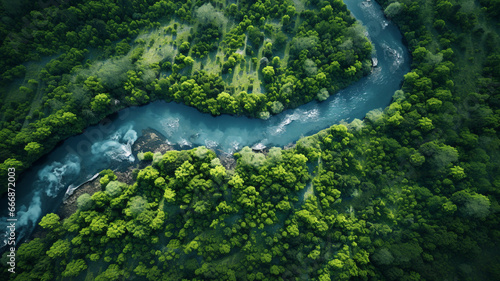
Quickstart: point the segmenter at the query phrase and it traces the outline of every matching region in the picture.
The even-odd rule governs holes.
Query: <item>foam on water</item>
[[[237,151],[241,148],[240,144],[236,141],[234,141],[230,143],[232,150],[230,150],[231,153],[235,151]],[[230,154],[229,152],[228,154]]]
[[[133,143],[137,140],[138,136],[136,131],[132,129],[134,125],[122,126],[116,133],[115,133],[105,140],[94,143],[91,147],[91,151],[94,156],[94,160],[107,159],[111,159],[115,161],[128,161],[132,162],[135,161],[135,157],[132,154],[132,147]]]
[[[45,194],[50,197],[56,197],[64,186],[67,180],[74,176],[79,174],[81,168],[80,164],[81,160],[77,155],[69,154],[62,163],[56,161],[46,166],[38,172],[38,178],[35,184],[40,190],[44,190]]]
[[[39,191],[35,192],[29,207],[27,207],[24,205],[19,209],[17,215],[18,219],[17,223],[17,227],[31,226],[35,226],[35,224],[39,218],[41,213],[41,193],[42,192]]]
[[[161,126],[161,130],[167,137],[171,137],[178,131],[179,127],[179,118],[165,118],[167,119],[162,119],[160,122]]]
[[[16,219],[17,217],[17,223],[15,221],[17,238],[16,243],[20,241],[23,238],[29,235],[36,225],[41,216],[42,212],[41,204],[41,198],[42,194],[40,190],[39,190],[30,195],[32,198],[28,205],[21,205],[18,209]],[[0,222],[0,229],[5,230],[9,229],[6,227],[10,224],[4,216]],[[2,234],[2,250],[8,242],[7,238],[9,237],[9,231],[7,231]]]
[[[181,146],[179,147],[192,147],[192,143],[187,140],[183,138],[181,138],[178,144],[179,145]]]
[[[218,145],[219,144],[215,141],[211,140],[206,139],[208,140],[205,140],[205,146],[210,149],[216,149]]]

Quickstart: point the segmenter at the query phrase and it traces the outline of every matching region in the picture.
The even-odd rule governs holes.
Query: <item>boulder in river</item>
[[[168,144],[166,137],[159,132],[153,129],[149,128],[142,131],[142,136],[139,137],[133,145],[132,149],[134,153],[151,151],[152,152],[161,152],[162,154],[169,150],[172,150],[172,146]]]
[[[260,152],[264,150],[265,148],[266,150],[266,146],[265,145],[261,143],[258,143],[252,146],[252,148],[253,151],[258,151]]]

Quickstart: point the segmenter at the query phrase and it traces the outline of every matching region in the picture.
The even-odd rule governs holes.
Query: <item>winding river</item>
[[[342,120],[350,121],[355,118],[362,118],[371,110],[385,107],[390,103],[393,93],[400,88],[403,77],[410,69],[410,59],[407,48],[402,44],[402,37],[396,26],[386,20],[380,6],[374,1],[344,0],[352,14],[367,27],[368,35],[375,47],[378,64],[371,74],[321,103],[313,102],[292,110],[287,110],[266,120],[253,119],[225,115],[216,117],[200,113],[196,109],[175,103],[155,102],[145,106],[125,109],[98,125],[87,128],[83,134],[68,139],[23,174],[17,184],[16,199],[17,215],[16,230],[18,243],[29,237],[40,218],[47,213],[56,211],[68,189],[77,186],[90,179],[101,170],[109,168],[114,169],[127,165],[137,160],[131,150],[132,144],[140,135],[143,129],[152,128],[165,135],[170,143],[186,149],[202,145],[223,152],[230,153],[238,150],[245,146],[251,146],[259,143],[268,146],[283,146],[296,141],[303,136],[311,135]],[[6,239],[7,232],[7,200],[4,196],[0,201],[1,211],[0,229],[3,233],[2,241]]]

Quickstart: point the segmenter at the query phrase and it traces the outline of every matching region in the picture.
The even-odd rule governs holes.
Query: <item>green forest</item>
[[[294,147],[286,149],[274,147],[262,154],[247,147],[234,154],[237,163],[235,169],[226,169],[214,151],[201,147],[183,151],[140,154],[142,169],[134,170],[132,184],[120,182],[113,170],[102,171],[98,180],[102,191],[78,197],[78,210],[66,219],[49,213],[39,223],[43,235],[21,245],[17,251],[18,262],[15,275],[2,268],[10,280],[448,280],[500,280],[500,133],[500,1],[496,0],[378,0],[387,18],[397,24],[412,56],[411,69],[386,109],[370,111],[364,119],[335,125],[312,136],[299,139]],[[175,1],[170,0],[26,1],[2,1],[0,28],[0,91],[1,97],[0,130],[0,171],[3,179],[11,166],[21,171],[54,148],[56,144],[123,108],[159,100],[180,102],[212,115],[231,114],[263,119],[314,100],[322,101],[371,72],[372,45],[341,0]]]

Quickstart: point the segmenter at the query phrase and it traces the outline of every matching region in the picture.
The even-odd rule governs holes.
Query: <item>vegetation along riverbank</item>
[[[500,280],[500,226],[499,217],[500,179],[499,130],[500,120],[500,59],[497,0],[380,1],[388,18],[398,24],[413,57],[412,68],[388,108],[368,113],[365,119],[333,126],[310,137],[301,138],[292,149],[270,148],[266,155],[245,148],[234,155],[238,162],[232,172],[221,165],[214,152],[202,146],[185,151],[142,154],[144,168],[136,172],[135,182],[118,182],[113,172],[107,170],[99,182],[101,191],[78,198],[78,210],[63,221],[56,214],[45,215],[40,224],[48,233],[18,248],[18,274],[5,273],[13,280],[451,280]],[[45,26],[24,48],[37,51],[14,56],[15,36],[2,46],[4,80],[23,74],[23,67],[11,67],[40,56],[68,52],[49,63],[41,82],[28,84],[50,89],[49,94],[25,91],[33,96],[4,111],[3,165],[26,165],[50,147],[49,135],[70,136],[87,125],[70,107],[80,105],[90,120],[98,120],[118,107],[145,102],[159,97],[183,102],[213,114],[228,113],[262,117],[316,98],[323,99],[324,87],[329,94],[362,76],[368,68],[369,47],[341,1],[303,1],[240,1],[234,4],[157,1],[123,1],[126,17],[114,16],[123,5],[74,2],[46,8],[54,10]],[[171,36],[173,53],[168,63],[153,50],[166,46],[155,37],[158,32]],[[60,17],[66,26],[55,24],[58,9],[67,9],[72,17]],[[83,83],[83,92],[69,90],[70,83]],[[112,71],[114,65],[130,69],[121,76]],[[324,64],[321,55],[328,53],[335,62]],[[204,60],[213,64],[218,73],[209,73]],[[89,44],[100,51],[78,53]],[[278,50],[280,31],[288,38]],[[146,26],[153,32],[140,35],[139,29]],[[80,34],[65,28],[81,25]],[[255,56],[256,60],[240,61],[240,56]],[[42,111],[33,102],[39,94]],[[106,72],[120,78],[119,82],[106,76]],[[105,10],[112,18],[98,17]],[[207,32],[197,33],[203,22]],[[270,51],[272,55],[265,61],[262,55]],[[61,42],[56,49],[48,42]],[[55,40],[40,40],[40,34]],[[158,20],[167,13],[173,18]],[[85,55],[92,60],[81,63]],[[112,43],[123,37],[129,40]],[[52,31],[62,28],[66,33]]]

